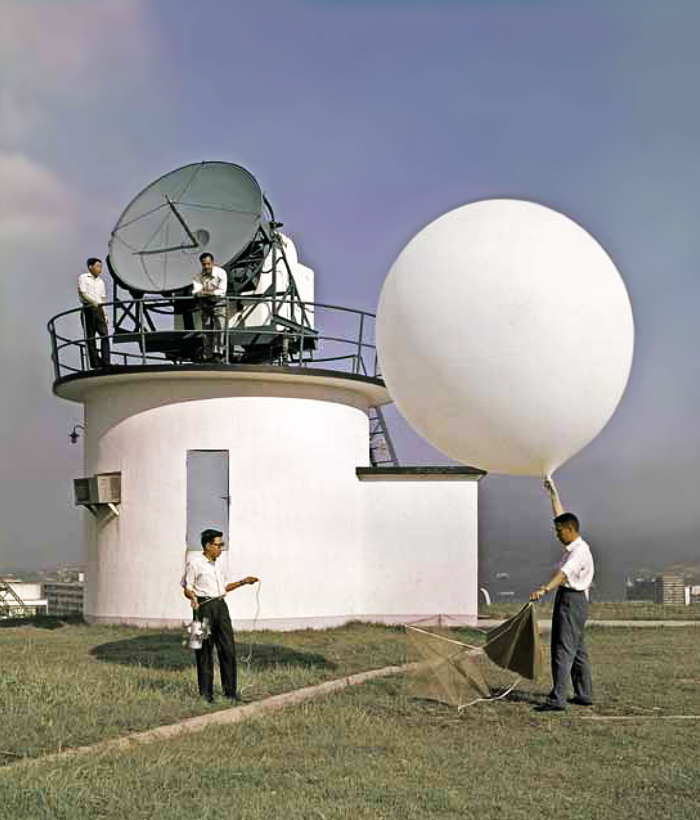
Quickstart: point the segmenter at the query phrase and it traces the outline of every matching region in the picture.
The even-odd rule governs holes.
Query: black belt
[[[574,594],[585,595],[585,590],[578,590],[568,587],[562,586],[560,585],[558,589],[562,591],[563,592]]]

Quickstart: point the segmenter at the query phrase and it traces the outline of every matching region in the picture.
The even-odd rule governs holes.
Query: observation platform
[[[391,401],[378,369],[374,332],[376,316],[368,312],[314,302],[295,301],[292,311],[289,304],[272,302],[269,297],[237,297],[224,300],[226,313],[223,330],[204,330],[196,324],[198,316],[189,297],[159,297],[113,301],[106,306],[110,315],[110,364],[92,369],[80,307],[59,313],[48,322],[54,374],[53,393],[62,398],[80,403],[90,391],[108,385],[120,386],[145,384],[175,378],[184,381],[259,381],[334,388],[359,394],[368,407],[379,407]],[[207,335],[219,337],[221,351],[220,361],[202,361],[202,349]],[[263,326],[240,323],[241,313],[265,309],[269,320]],[[324,333],[315,328],[319,319],[323,321]],[[95,339],[96,350],[100,350],[101,338],[98,334]]]

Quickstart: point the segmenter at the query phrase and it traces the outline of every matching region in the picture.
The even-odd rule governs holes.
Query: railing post
[[[145,339],[144,318],[143,320],[144,313],[143,298],[137,300],[137,314],[139,323],[140,339],[141,353],[142,363],[145,367],[146,361],[146,355],[145,348],[146,346]]]
[[[227,293],[225,300],[225,319],[224,323],[225,343],[225,364],[230,364],[229,353],[230,348],[229,345],[229,298]]]
[[[363,334],[364,330],[364,317],[365,315],[363,311],[360,315],[360,327],[359,331],[358,344],[357,357],[353,372],[358,375],[360,368],[360,362],[362,355]]]
[[[304,318],[304,312],[302,308],[301,313],[302,320],[301,323],[300,350],[299,351],[299,365],[304,368],[304,357],[305,353],[304,342],[304,333],[305,329]]]
[[[276,240],[273,236],[272,247],[272,287],[273,291],[272,296],[272,314],[277,315],[277,272],[276,268],[277,264],[277,251]]]
[[[49,325],[50,329],[51,344],[52,350],[52,359],[54,367],[54,376],[57,381],[60,377],[60,367],[58,359],[58,350],[55,333],[55,325],[53,320],[51,320]]]

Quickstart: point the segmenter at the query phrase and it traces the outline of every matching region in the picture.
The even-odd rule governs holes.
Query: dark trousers
[[[565,706],[568,680],[572,679],[575,696],[583,700],[592,701],[592,690],[591,669],[584,641],[584,628],[588,611],[588,603],[585,593],[560,586],[557,590],[552,619],[551,648],[551,659],[553,686],[549,698],[559,706]]]
[[[223,598],[209,601],[205,598],[199,598],[200,606],[197,612],[198,619],[209,618],[211,634],[204,642],[201,649],[195,651],[199,691],[202,696],[210,700],[213,698],[213,651],[216,646],[220,669],[222,688],[225,696],[231,698],[237,695],[237,669],[235,644],[232,626],[228,608]]]
[[[201,315],[203,335],[202,355],[204,359],[224,356],[224,345],[223,330],[226,318],[226,301],[215,297],[200,297]]]
[[[110,350],[108,324],[102,308],[90,305],[84,305],[82,315],[90,367],[94,369],[110,365]],[[95,337],[97,332],[101,338],[101,354],[98,358]]]

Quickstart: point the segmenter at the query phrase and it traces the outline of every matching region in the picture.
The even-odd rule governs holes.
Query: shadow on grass
[[[90,650],[90,655],[105,662],[129,666],[139,666],[173,671],[190,668],[194,663],[194,652],[183,646],[180,633],[164,632],[104,643],[97,646]],[[239,662],[250,655],[250,668],[261,670],[277,666],[292,666],[310,668],[336,668],[338,664],[328,661],[322,654],[299,651],[275,644],[249,644],[244,641],[237,641],[237,654]]]
[[[0,628],[12,628],[29,626],[42,629],[52,630],[59,629],[68,625],[78,625],[85,624],[82,615],[56,616],[37,615],[23,618],[14,618],[0,619]]]

